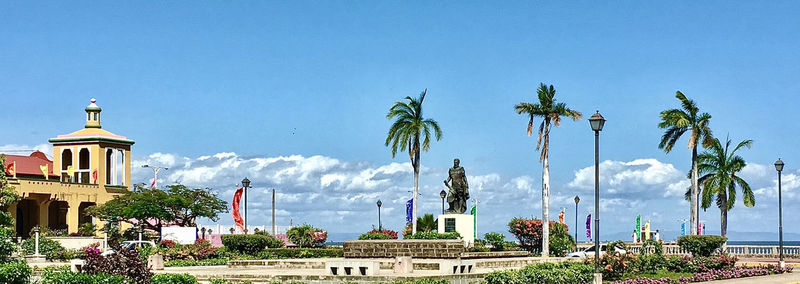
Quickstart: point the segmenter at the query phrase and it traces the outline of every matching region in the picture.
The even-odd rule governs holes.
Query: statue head
[[[460,161],[457,157],[455,160],[454,158],[454,167],[458,167],[460,163]]]

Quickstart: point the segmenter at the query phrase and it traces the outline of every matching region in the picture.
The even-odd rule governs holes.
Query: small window
[[[98,113],[94,112],[96,113],[93,113],[93,119],[94,121],[98,121]]]

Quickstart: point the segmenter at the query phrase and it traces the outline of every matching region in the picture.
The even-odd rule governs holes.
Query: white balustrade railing
[[[779,247],[777,246],[759,245],[726,245],[725,248],[727,253],[740,257],[778,257]],[[674,242],[664,242],[662,245],[662,253],[665,255],[689,255],[691,254],[682,249]],[[784,257],[800,257],[800,246],[783,246]],[[642,247],[642,243],[626,243],[629,252],[636,254],[640,254]],[[594,245],[586,242],[577,245],[577,250],[581,250]],[[653,253],[653,248],[649,250]]]

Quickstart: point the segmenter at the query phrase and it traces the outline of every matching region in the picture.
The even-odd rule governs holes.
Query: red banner
[[[233,208],[232,213],[235,224],[243,233],[244,231],[244,223],[241,215],[239,209],[242,196],[243,192],[243,188],[240,188],[236,190],[236,191],[233,198],[232,205]]]

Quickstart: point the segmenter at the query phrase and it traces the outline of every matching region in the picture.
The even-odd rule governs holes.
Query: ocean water
[[[730,245],[757,245],[774,246],[778,246],[779,244],[777,240],[775,241],[728,241],[727,243]],[[783,244],[785,246],[800,246],[800,241],[784,241]]]

